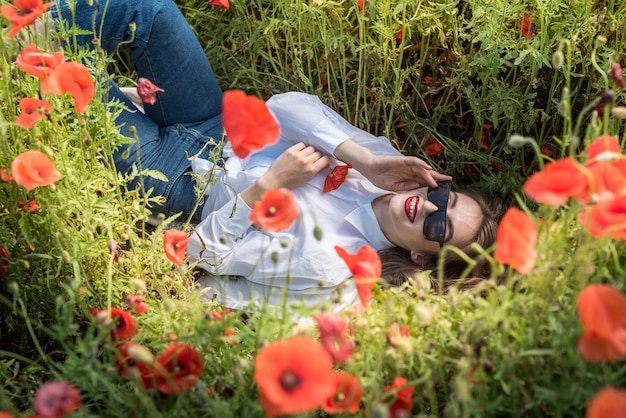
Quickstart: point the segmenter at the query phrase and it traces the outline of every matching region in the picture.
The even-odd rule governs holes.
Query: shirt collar
[[[371,245],[375,250],[380,250],[396,246],[386,238],[381,229],[376,218],[370,202],[355,209],[347,215],[345,219],[358,230]]]

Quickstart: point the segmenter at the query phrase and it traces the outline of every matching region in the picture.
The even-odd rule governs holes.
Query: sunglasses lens
[[[442,211],[437,211],[425,218],[423,226],[423,232],[424,238],[430,241],[434,241],[438,242],[443,243],[445,237],[446,225],[446,213]]]
[[[447,206],[448,201],[451,187],[449,182],[439,182],[439,188],[429,188],[428,190],[427,199],[433,203],[439,208]]]

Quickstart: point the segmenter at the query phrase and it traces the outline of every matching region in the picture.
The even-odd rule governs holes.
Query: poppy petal
[[[323,192],[326,193],[338,189],[345,180],[347,176],[349,169],[353,167],[350,165],[338,165],[333,169],[331,173],[327,175],[324,183]]]

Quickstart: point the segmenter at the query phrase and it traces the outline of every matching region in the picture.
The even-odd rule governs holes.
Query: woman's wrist
[[[375,156],[370,150],[358,144],[351,139],[348,139],[335,148],[334,154],[336,158],[350,165],[355,169],[363,174],[366,172],[368,167]]]

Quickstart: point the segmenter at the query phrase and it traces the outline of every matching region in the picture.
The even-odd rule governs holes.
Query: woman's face
[[[394,195],[390,198],[387,215],[383,217],[381,226],[388,239],[396,245],[411,251],[412,255],[431,255],[439,252],[440,246],[438,242],[426,240],[423,233],[424,222],[426,217],[438,209],[436,205],[427,199],[428,187],[418,189]],[[462,248],[470,244],[482,222],[483,218],[482,210],[475,200],[464,194],[451,191],[448,200],[446,233],[444,239],[445,243]]]

